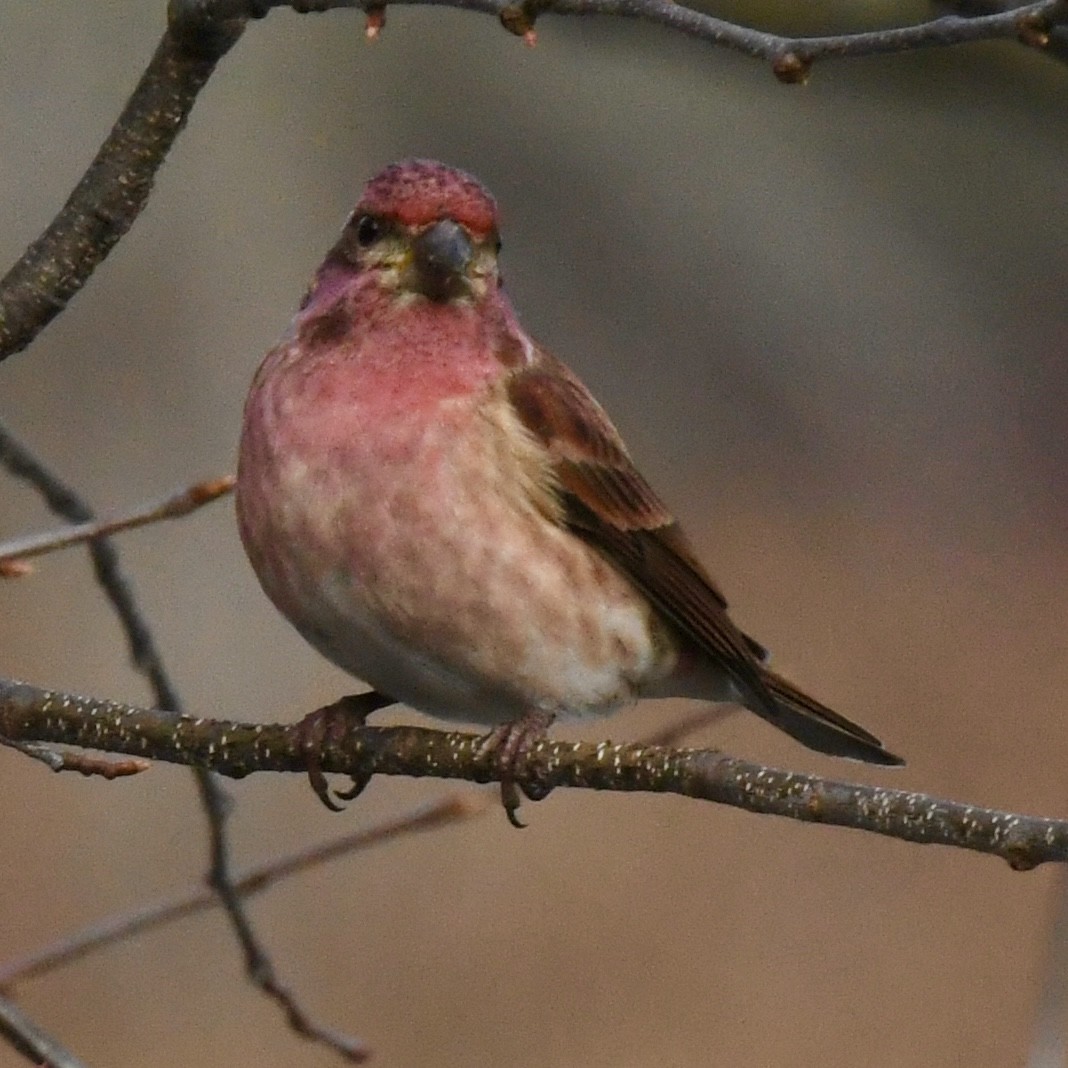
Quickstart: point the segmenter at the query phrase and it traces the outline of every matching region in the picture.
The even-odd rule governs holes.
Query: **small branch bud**
[[[0,578],[21,578],[33,573],[34,570],[33,565],[25,561],[17,559],[4,559],[0,558]]]
[[[105,758],[86,753],[63,753],[63,766],[54,770],[61,771],[76,771],[86,776],[97,776],[109,780],[135,775],[147,770],[152,766],[150,761],[135,757],[117,760]]]
[[[794,52],[788,51],[780,54],[772,61],[772,70],[777,79],[784,84],[806,84],[809,78],[812,63],[811,59],[803,59]]]
[[[365,9],[366,19],[365,36],[368,41],[374,41],[379,37],[386,22],[386,7],[384,3],[379,5],[368,5]]]
[[[521,37],[527,46],[532,47],[537,44],[537,35],[535,27],[535,23],[539,15],[548,8],[548,4],[541,0],[525,0],[517,4],[511,4],[501,10],[499,18],[504,28],[514,35]]]
[[[523,37],[533,28],[524,9],[521,4],[512,4],[503,8],[500,13],[499,19],[503,27],[510,33],[517,36]]]
[[[1021,16],[1017,21],[1018,38],[1023,44],[1034,48],[1043,49],[1048,46],[1050,38],[1049,25],[1047,21],[1040,16]]]

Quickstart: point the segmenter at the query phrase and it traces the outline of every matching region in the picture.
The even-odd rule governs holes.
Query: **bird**
[[[317,270],[295,317],[254,375],[244,409],[236,487],[237,524],[247,556],[267,596],[312,647],[383,696],[443,720],[482,724],[505,769],[521,760],[557,717],[600,717],[645,698],[676,697],[741,704],[813,751],[880,765],[903,764],[877,737],[809,695],[770,667],[765,648],[732,622],[725,597],[697,557],[677,519],[639,471],[613,422],[577,375],[526,332],[502,286],[497,202],[476,177],[434,160],[411,159],[390,164],[369,181],[337,240]]]

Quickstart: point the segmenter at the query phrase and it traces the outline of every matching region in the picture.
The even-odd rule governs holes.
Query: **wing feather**
[[[635,583],[687,641],[736,681],[751,708],[812,749],[876,763],[901,764],[901,759],[884,750],[876,737],[806,694],[762,665],[767,651],[737,627],[727,613],[727,601],[694,554],[680,525],[633,463],[619,434],[603,409],[571,370],[544,350],[535,347],[533,361],[514,369],[508,385],[508,396],[524,426],[546,449],[559,483],[565,521],[575,533],[596,548]]]
[[[696,646],[704,651],[741,684],[744,691],[770,713],[778,712],[775,700],[763,681],[760,663],[764,650],[744,635],[728,616],[724,596],[696,558],[680,525],[633,463],[620,436],[603,409],[565,365],[541,349],[534,364],[517,371],[510,382],[509,397],[524,424],[548,450],[564,494],[565,516],[573,530],[608,556]]]

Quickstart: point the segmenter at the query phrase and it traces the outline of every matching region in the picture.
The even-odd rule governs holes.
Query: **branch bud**
[[[788,51],[779,54],[772,62],[772,70],[777,79],[784,84],[807,84],[812,64],[811,59],[803,59],[794,52]]]

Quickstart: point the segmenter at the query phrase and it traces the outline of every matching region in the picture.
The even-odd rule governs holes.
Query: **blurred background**
[[[484,16],[391,7],[384,36],[370,47],[354,12],[302,17],[282,11],[253,26],[211,80],[134,230],[38,343],[0,368],[0,415],[102,510],[128,506],[232,468],[245,388],[368,177],[392,158],[427,154],[473,170],[495,191],[504,212],[504,274],[527,327],[580,372],[614,416],[644,471],[682,517],[742,625],[775,650],[776,665],[910,759],[901,773],[835,762],[803,750],[750,715],[736,715],[694,739],[751,759],[1041,814],[1068,814],[1068,587],[1066,349],[1068,67],[1007,44],[818,64],[807,88],[780,86],[762,64],[637,23],[545,18],[532,51]],[[999,1066],[1024,1064],[1043,980],[1058,873],[1016,874],[994,859],[754,816],[681,799],[560,792],[524,810],[530,828],[516,834],[500,813],[350,857],[272,890],[249,906],[280,970],[318,1019],[366,1038],[380,1066]],[[0,959],[202,878],[207,843],[189,772],[167,766],[116,784],[48,774],[40,765],[0,750]],[[25,1009],[92,1065],[337,1064],[330,1052],[300,1041],[246,981],[227,923],[215,912],[108,950],[17,990]],[[188,708],[204,715],[287,721],[353,688],[275,615],[244,560],[228,500],[185,520],[124,536],[120,544]],[[0,46],[0,263],[11,263],[54,215],[106,133],[159,38],[164,3],[8,3]],[[43,559],[34,577],[0,586],[0,674],[103,696],[146,698],[80,550]],[[245,864],[399,813],[456,786],[380,779],[340,816],[326,812],[300,777],[262,777],[233,785],[235,857]],[[736,3],[715,10],[784,32],[834,32],[924,16],[922,3],[788,5]],[[654,702],[566,735],[633,740],[686,709]],[[54,525],[30,491],[0,476],[0,537]],[[0,1046],[0,1065],[23,1063]]]

